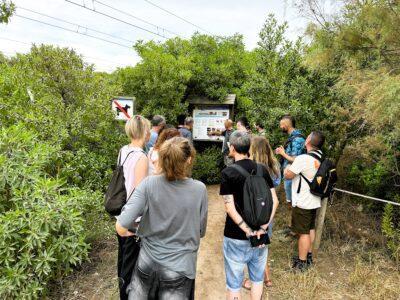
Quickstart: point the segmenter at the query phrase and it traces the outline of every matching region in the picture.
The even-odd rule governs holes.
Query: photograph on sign
[[[119,120],[129,120],[130,118],[133,114],[133,106],[134,104],[132,99],[120,98],[114,98],[112,101],[112,110],[115,114],[116,119]]]
[[[229,109],[219,108],[209,108],[205,109],[194,109],[193,112],[194,125],[193,128],[193,136],[194,140],[220,141],[224,139],[222,135],[225,129],[224,124],[225,120],[229,118]]]

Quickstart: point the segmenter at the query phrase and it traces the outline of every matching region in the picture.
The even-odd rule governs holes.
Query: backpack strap
[[[324,159],[323,154],[321,150],[316,150],[318,151],[312,151],[306,154],[316,159],[321,163],[322,163]],[[309,181],[302,173],[298,174],[300,175],[299,185],[298,186],[297,193],[300,193],[302,180],[303,179],[306,181],[309,186],[311,186],[311,181]]]
[[[293,140],[300,137],[304,139],[305,139],[304,135],[300,133],[296,133],[298,134],[294,134],[294,135],[289,137],[286,141],[284,145],[285,150],[287,146],[292,143]]]
[[[300,176],[299,183],[297,191],[297,194],[299,194],[301,189],[302,179],[304,179],[310,187],[311,183],[302,173],[299,173]]]
[[[122,164],[120,164],[121,157],[121,153],[120,152],[119,162],[119,166],[123,166],[127,160],[130,154],[134,153],[135,152],[142,152],[144,154],[146,153],[142,150],[137,151],[139,150],[134,150],[130,152],[129,152],[124,160]]]
[[[249,175],[251,174],[242,167],[236,164],[232,164],[230,167],[234,168],[236,170],[242,175],[247,178],[247,177],[251,176]]]
[[[320,162],[321,162],[325,159],[324,158],[323,154],[321,150],[316,150],[318,151],[312,151],[307,153],[307,155],[308,155],[316,159]]]

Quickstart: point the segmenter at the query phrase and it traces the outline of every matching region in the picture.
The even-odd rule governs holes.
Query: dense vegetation
[[[392,1],[348,1],[339,14],[329,20],[323,16],[315,15],[317,22],[310,25],[307,32],[310,43],[285,39],[286,26],[270,15],[261,30],[258,47],[251,51],[245,50],[242,36],[218,37],[196,34],[189,41],[177,38],[161,43],[136,43],[135,48],[143,60],[135,66],[121,69],[112,74],[98,73],[72,50],[45,46],[33,46],[30,53],[9,59],[0,55],[0,196],[0,298],[36,298],[45,293],[47,283],[62,276],[88,257],[89,244],[108,228],[107,218],[102,209],[102,193],[107,183],[119,147],[126,142],[120,123],[115,121],[110,110],[110,98],[116,94],[135,95],[138,112],[150,117],[157,113],[165,115],[170,123],[175,123],[177,115],[188,113],[188,98],[194,95],[205,96],[218,103],[229,93],[237,94],[236,116],[246,115],[253,121],[263,121],[273,145],[281,144],[285,137],[279,132],[278,121],[283,113],[292,113],[298,121],[298,126],[307,133],[314,128],[326,131],[328,138],[326,152],[340,163],[341,185],[363,193],[399,201],[400,117],[400,65],[399,52],[400,30],[400,5]],[[397,207],[369,204],[369,209],[382,213],[382,229],[387,238],[388,249],[395,259],[400,259],[400,213]],[[193,173],[194,177],[210,183],[218,183],[221,155],[219,147],[212,147],[199,154]],[[11,10],[4,6],[1,10],[7,14],[1,22],[7,21]]]
[[[46,283],[67,273],[88,257],[89,243],[105,232],[109,226],[102,208],[102,191],[105,187],[119,147],[125,140],[120,124],[116,123],[110,109],[110,98],[119,91],[101,74],[97,74],[72,50],[55,48],[48,46],[34,46],[29,54],[0,61],[0,164],[1,168],[0,185],[0,298],[36,298],[44,292]]]
[[[323,15],[315,15],[320,21],[320,25],[311,25],[308,32],[312,40],[305,59],[310,69],[332,74],[335,79],[334,90],[343,101],[341,107],[336,104],[332,112],[337,116],[335,121],[340,137],[343,151],[340,156],[346,184],[356,191],[400,202],[400,86],[400,4],[396,1],[375,0],[377,1],[346,1],[340,16],[333,17],[330,21]],[[400,208],[387,205],[384,211],[382,229],[388,240],[387,244],[395,259],[400,262]],[[369,203],[370,208],[376,211],[382,206]]]

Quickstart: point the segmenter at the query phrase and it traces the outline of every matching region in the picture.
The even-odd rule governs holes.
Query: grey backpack
[[[245,221],[251,228],[255,229],[269,222],[271,216],[273,205],[273,200],[271,191],[267,184],[263,175],[263,167],[261,164],[257,164],[257,171],[255,174],[251,174],[242,167],[236,164],[230,165],[243,175],[246,179],[244,184],[243,195],[244,206],[243,217]]]

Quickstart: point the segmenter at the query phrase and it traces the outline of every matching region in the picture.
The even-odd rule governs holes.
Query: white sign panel
[[[222,135],[223,131],[225,130],[224,123],[226,119],[229,119],[229,109],[219,108],[209,108],[205,109],[194,109],[193,114],[194,123],[193,128],[193,136],[194,140],[222,141],[223,141],[224,137]]]
[[[133,108],[134,104],[132,99],[120,98],[116,98],[112,100],[112,110],[115,114],[117,120],[122,120],[126,121],[130,119],[130,118],[133,114]]]

